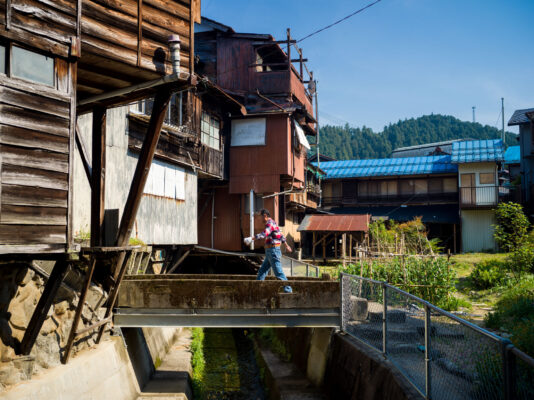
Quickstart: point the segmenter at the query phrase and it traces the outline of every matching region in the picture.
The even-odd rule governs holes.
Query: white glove
[[[251,242],[252,244],[253,238],[251,237],[247,237],[243,239],[245,240],[244,241],[245,245],[250,246]]]

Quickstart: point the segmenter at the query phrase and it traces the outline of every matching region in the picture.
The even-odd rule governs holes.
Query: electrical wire
[[[297,39],[297,43],[301,42],[315,35],[328,29],[362,12],[376,4],[380,2],[382,0],[377,0],[373,2],[372,2],[356,11],[338,20],[331,24],[317,30],[309,34],[298,40]]]

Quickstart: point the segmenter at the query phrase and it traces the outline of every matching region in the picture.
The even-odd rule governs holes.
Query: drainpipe
[[[214,214],[215,196],[215,192],[213,190],[212,197],[211,218],[211,247],[213,250],[214,246],[214,224],[215,218],[216,218]]]
[[[254,237],[254,193],[253,189],[250,190],[249,205],[250,226],[250,237]],[[250,245],[250,249],[254,251],[254,241],[252,241]]]

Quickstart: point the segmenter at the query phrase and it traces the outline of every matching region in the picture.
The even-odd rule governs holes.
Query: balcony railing
[[[504,200],[509,196],[510,192],[508,188],[493,185],[491,186],[463,187],[460,188],[460,206],[466,208],[475,207],[489,207],[496,206],[500,200]]]
[[[432,193],[410,194],[372,195],[366,195],[323,197],[323,206],[340,206],[380,204],[385,205],[385,204],[424,203],[454,203],[458,202],[458,192],[447,192],[445,193]]]

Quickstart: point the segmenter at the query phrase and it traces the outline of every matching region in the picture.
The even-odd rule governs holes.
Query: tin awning
[[[307,231],[324,232],[367,232],[369,228],[370,215],[366,214],[356,215],[320,215],[315,214],[311,215],[306,215],[298,229],[299,232]]]

